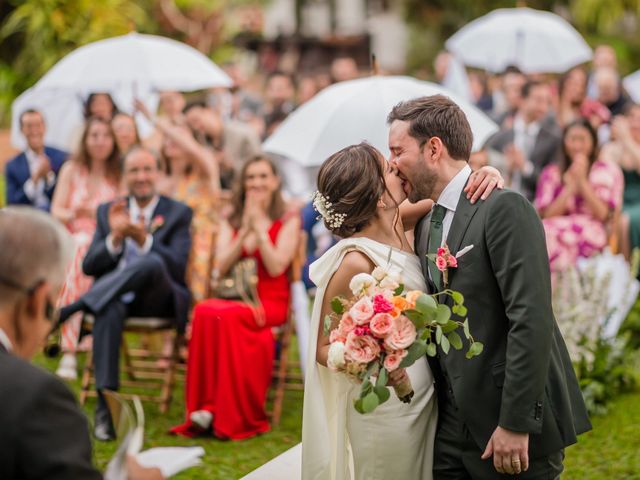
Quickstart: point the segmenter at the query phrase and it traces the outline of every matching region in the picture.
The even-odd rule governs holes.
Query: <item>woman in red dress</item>
[[[186,422],[170,431],[185,436],[192,436],[212,430],[215,437],[237,440],[251,437],[270,429],[264,407],[274,359],[274,339],[271,328],[284,323],[287,318],[290,293],[288,271],[296,252],[300,233],[300,220],[298,215],[286,215],[280,191],[280,182],[273,164],[267,157],[255,157],[244,165],[234,196],[234,212],[228,224],[222,223],[219,235],[216,264],[220,275],[225,275],[240,258],[253,257],[257,260],[258,282],[257,289],[265,314],[255,316],[253,309],[241,302],[219,299],[210,299],[197,304],[194,311],[189,349],[186,382]]]

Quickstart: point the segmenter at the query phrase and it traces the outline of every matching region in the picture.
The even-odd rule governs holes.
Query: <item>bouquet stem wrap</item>
[[[414,395],[414,391],[411,382],[409,378],[400,383],[394,386],[394,389],[399,399],[404,403],[410,403],[412,398]]]

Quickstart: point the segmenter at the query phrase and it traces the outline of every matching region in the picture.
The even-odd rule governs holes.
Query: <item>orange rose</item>
[[[410,308],[415,308],[415,304],[417,300],[423,293],[423,292],[415,290],[408,292],[405,298],[405,299],[410,306]]]

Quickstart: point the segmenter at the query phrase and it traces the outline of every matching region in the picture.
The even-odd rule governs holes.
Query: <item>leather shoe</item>
[[[115,440],[116,436],[112,423],[110,415],[107,409],[98,407],[96,410],[95,419],[94,435],[97,440],[105,442]]]

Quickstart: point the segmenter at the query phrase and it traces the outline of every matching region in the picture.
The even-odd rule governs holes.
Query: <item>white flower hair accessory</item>
[[[340,227],[347,215],[343,213],[336,213],[329,199],[318,191],[313,194],[313,205],[315,209],[325,221],[328,227],[332,229],[336,229]]]

